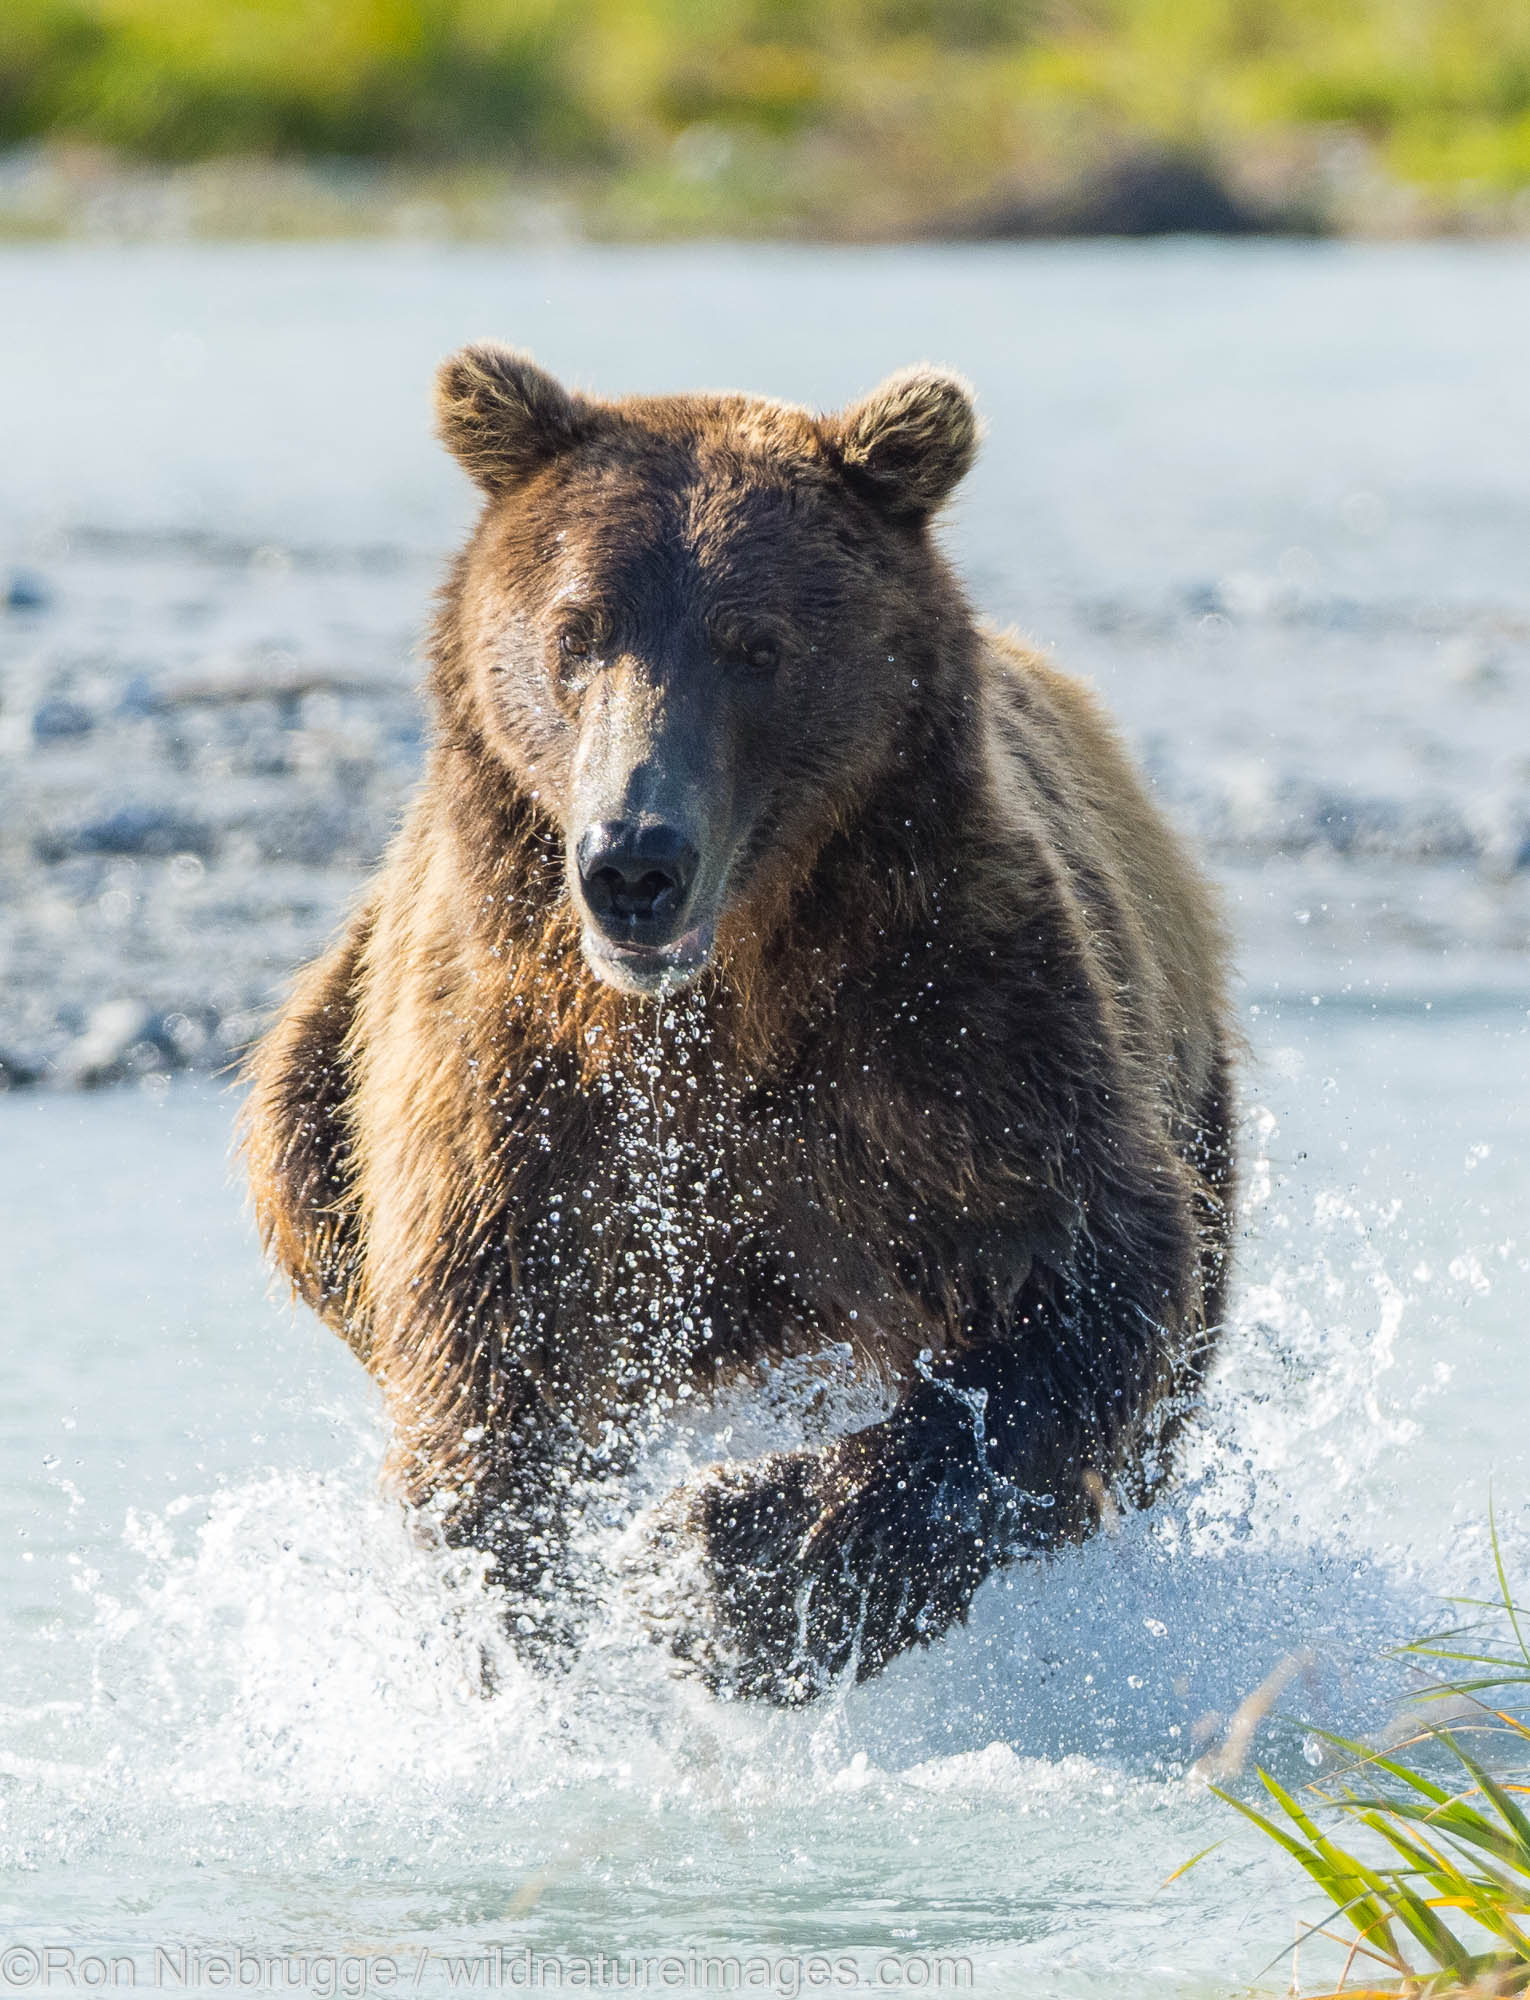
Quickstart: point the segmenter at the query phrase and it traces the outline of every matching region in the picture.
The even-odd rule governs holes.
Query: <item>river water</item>
[[[13,1987],[53,1949],[126,1960],[152,1984],[155,1947],[205,1954],[185,1983],[216,1991],[219,1949],[308,1954],[307,1987],[515,1983],[531,1950],[576,1983],[587,1960],[652,1959],[655,1989],[709,1991],[687,1955],[737,1957],[741,1990],[810,1991],[822,1953],[833,1981],[1011,1995],[1207,1995],[1285,1983],[1302,1882],[1206,1791],[1202,1773],[1242,1702],[1276,1678],[1253,1753],[1292,1781],[1311,1776],[1309,1727],[1379,1728],[1406,1680],[1384,1649],[1440,1621],[1442,1595],[1487,1585],[1490,1492],[1509,1564],[1530,1562],[1524,1369],[1530,1121],[1530,406],[1523,355],[1530,263],[1523,249],[1185,246],[861,253],[40,248],[5,252],[0,555],[45,581],[54,610],[3,635],[0,725],[56,684],[106,712],[111,688],[201,652],[268,646],[398,678],[467,500],[428,444],[423,385],[438,353],[480,331],[530,344],[547,364],[606,390],[738,383],[828,404],[921,355],[957,364],[979,385],[989,444],[950,529],[979,599],[1097,678],[1175,810],[1210,850],[1238,923],[1248,1039],[1246,1207],[1235,1320],[1179,1490],[1153,1514],[1070,1556],[990,1582],[966,1628],[867,1686],[792,1716],[722,1706],[670,1675],[620,1602],[568,1676],[538,1681],[511,1657],[469,1569],[417,1544],[375,1482],[384,1439],[372,1388],[335,1340],[269,1295],[228,1159],[234,1100],[205,1078],[0,1096],[0,1934]],[[114,969],[158,933],[72,960],[72,918],[2,807],[29,1021],[53,1007],[50,965]],[[787,1373],[764,1394],[677,1425],[653,1447],[664,1474],[700,1460],[724,1423],[736,1449],[812,1424],[812,1385]],[[115,768],[105,721],[44,773],[110,798]],[[317,935],[352,879],[328,859],[302,890]],[[195,926],[163,947],[194,964],[242,946]],[[18,798],[44,751],[12,729]],[[208,871],[262,869],[258,855],[208,845]]]

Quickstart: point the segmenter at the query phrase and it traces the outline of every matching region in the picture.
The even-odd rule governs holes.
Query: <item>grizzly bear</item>
[[[915,368],[834,416],[737,393],[607,401],[568,391],[518,352],[482,343],[445,362],[437,382],[439,435],[482,489],[481,518],[443,587],[429,663],[434,735],[424,782],[370,892],[253,1054],[245,1141],[267,1250],[381,1383],[396,1431],[391,1474],[450,1541],[484,1549],[524,1632],[559,1629],[560,1555],[591,1485],[622,1465],[651,1413],[785,1356],[838,1347],[885,1385],[891,1414],[822,1448],[712,1466],[632,1530],[658,1574],[689,1578],[661,1636],[716,1691],[798,1703],[949,1629],[996,1565],[1071,1543],[1161,1485],[1223,1318],[1232,1189],[1231,1028],[1222,930],[1208,891],[1089,692],[1013,639],[978,623],[931,527],[976,452],[970,391],[951,373]]]

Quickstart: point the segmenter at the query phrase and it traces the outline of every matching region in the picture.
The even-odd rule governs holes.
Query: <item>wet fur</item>
[[[424,784],[369,896],[330,955],[309,971],[252,1061],[246,1150],[267,1250],[382,1383],[396,1428],[392,1476],[457,1539],[488,1547],[512,1589],[556,1592],[569,1474],[596,1477],[620,1461],[631,1416],[684,1381],[705,1389],[772,1356],[844,1339],[900,1396],[892,1416],[824,1451],[719,1468],[670,1498],[654,1536],[694,1554],[699,1584],[666,1636],[716,1687],[799,1700],[847,1668],[862,1676],[958,1619],[997,1562],[1084,1536],[1112,1501],[1148,1498],[1199,1384],[1224,1308],[1233,1163],[1223,936],[1206,891],[1089,693],[1014,640],[977,625],[927,531],[927,515],[971,456],[970,405],[933,422],[951,463],[926,486],[928,453],[892,383],[889,427],[864,412],[838,423],[738,397],[580,408],[579,453],[609,453],[619,505],[610,523],[564,487],[559,458],[510,437],[478,533],[444,590],[430,669],[436,735]],[[622,556],[633,538],[683,531],[705,545],[711,508],[735,539],[754,508],[801,510],[794,532],[837,538],[824,575],[900,665],[880,686],[863,648],[853,714],[761,739],[782,764],[781,803],[728,911],[715,964],[694,991],[658,1004],[599,985],[583,962],[535,720],[496,689],[489,640],[556,524]],[[654,1147],[678,1139],[667,1224],[653,1212]],[[493,424],[474,416],[464,453],[494,460]]]

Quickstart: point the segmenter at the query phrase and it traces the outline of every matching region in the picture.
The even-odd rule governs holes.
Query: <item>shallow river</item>
[[[373,1391],[337,1341],[269,1297],[228,1160],[233,1101],[208,1082],[0,1097],[0,1945],[14,1950],[128,1956],[149,1985],[156,1949],[309,1953],[308,1991],[336,1978],[429,1991],[524,1978],[525,1958],[681,1961],[653,1990],[708,1991],[687,1957],[737,1957],[741,1990],[811,1991],[813,1955],[869,1987],[1012,1995],[1219,1995],[1257,1980],[1311,1910],[1293,1868],[1244,1833],[1192,1768],[1271,1674],[1281,1682],[1254,1756],[1301,1780],[1316,1749],[1306,1727],[1377,1728],[1405,1682],[1383,1649],[1438,1622],[1442,1595],[1487,1584],[1489,1486],[1510,1565],[1530,1569],[1523,1330],[1530,1289],[1530,997],[1515,816],[1530,776],[1524,252],[1189,247],[884,254],[42,251],[0,257],[10,299],[5,546],[117,620],[91,671],[143,670],[123,634],[177,588],[165,565],[216,563],[194,536],[405,547],[414,566],[337,576],[352,644],[415,627],[464,501],[425,443],[420,384],[436,352],[479,330],[526,340],[550,363],[611,389],[726,379],[830,402],[919,353],[963,365],[984,392],[992,443],[955,528],[981,600],[1084,657],[1191,823],[1212,837],[1241,931],[1249,1040],[1246,1209],[1236,1319],[1178,1492],[1114,1538],[988,1584],[966,1628],[864,1688],[797,1715],[724,1707],[669,1675],[620,1602],[568,1677],[540,1682],[516,1666],[466,1573],[414,1541],[375,1483],[383,1438]],[[1482,841],[1438,854],[1383,817],[1373,845],[1265,840],[1223,806],[1309,780],[1406,805],[1426,776]],[[677,1425],[653,1447],[662,1472],[699,1461],[725,1421],[737,1450],[811,1422],[809,1386],[788,1374],[766,1396]],[[335,606],[302,565],[282,610],[299,653]]]

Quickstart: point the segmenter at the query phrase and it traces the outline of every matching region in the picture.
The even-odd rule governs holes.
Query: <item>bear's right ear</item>
[[[903,370],[825,426],[827,435],[846,474],[893,516],[917,521],[934,513],[970,469],[976,454],[979,427],[969,384],[950,370],[923,366]]]
[[[596,422],[596,407],[570,392],[525,355],[493,342],[476,342],[443,361],[437,373],[435,393],[436,428],[439,437],[483,490],[492,495],[516,483],[590,435]]]

